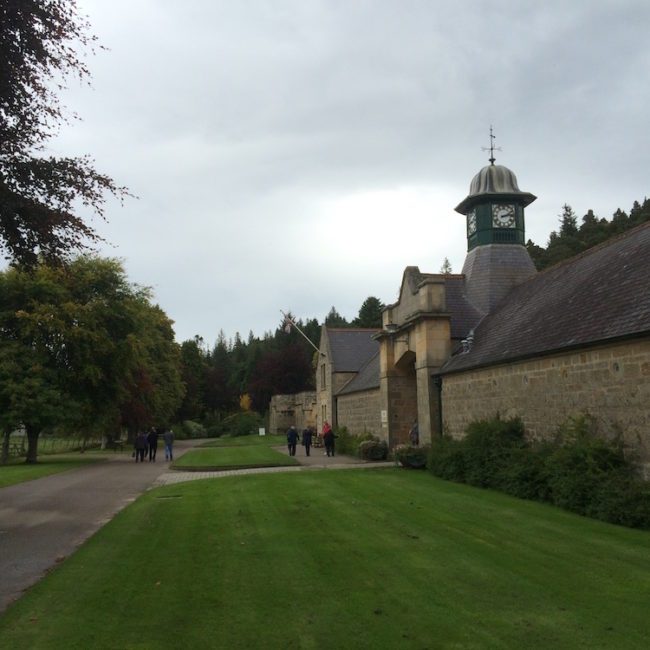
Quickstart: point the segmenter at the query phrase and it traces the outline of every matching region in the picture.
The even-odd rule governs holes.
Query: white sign
[[[387,423],[388,421],[388,419],[387,410],[381,410],[381,422],[383,423]]]
[[[265,428],[261,427],[263,428],[259,428],[259,435],[261,436],[265,436]]]

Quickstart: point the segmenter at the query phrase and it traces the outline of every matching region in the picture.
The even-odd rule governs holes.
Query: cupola
[[[478,245],[497,243],[504,244],[525,244],[525,232],[524,208],[535,200],[536,196],[528,192],[522,192],[519,188],[515,174],[506,166],[491,164],[482,168],[472,179],[468,196],[454,210],[466,216],[468,251]]]
[[[520,190],[514,173],[505,166],[495,165],[494,149],[491,145],[490,165],[482,168],[471,181],[469,195],[454,209],[466,217],[468,252],[463,268],[466,295],[475,307],[487,314],[505,297],[512,287],[532,277],[537,272],[525,246],[525,230],[524,209],[536,199],[535,195]]]

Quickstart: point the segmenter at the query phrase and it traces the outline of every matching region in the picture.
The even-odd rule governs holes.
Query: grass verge
[[[289,466],[298,464],[295,458],[290,457],[266,446],[250,446],[244,447],[206,448],[190,450],[172,464],[172,468],[187,471],[200,471],[262,467]]]
[[[12,459],[7,465],[0,465],[0,488],[19,483],[78,468],[84,465],[95,462],[101,462],[103,458],[96,456],[80,456],[77,454],[73,456],[68,455],[46,456],[40,458],[37,464],[26,464],[23,458],[17,459]]]
[[[124,511],[6,612],[0,620],[0,637],[7,648],[264,648],[646,648],[650,632],[647,604],[650,598],[650,534],[590,520],[547,506],[433,478],[425,473],[389,469],[260,475],[188,483],[150,491]]]
[[[238,436],[232,437],[228,436],[212,439],[207,442],[202,444],[201,447],[223,447],[260,446],[276,446],[286,444],[286,435],[271,434],[263,436],[256,435]]]

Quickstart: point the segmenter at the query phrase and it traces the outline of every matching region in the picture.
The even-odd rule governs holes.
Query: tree
[[[131,372],[125,381],[126,397],[121,404],[121,425],[133,433],[142,428],[154,426],[167,426],[179,408],[186,390],[182,381],[181,368],[181,358],[179,346],[175,343],[172,322],[158,306],[150,304],[147,300],[139,300],[133,305],[135,313],[134,330],[131,335]]]
[[[382,312],[384,308],[384,304],[376,297],[370,296],[361,305],[357,318],[354,319],[352,323],[353,327],[368,328],[380,328],[382,324]]]
[[[452,267],[450,262],[448,258],[446,257],[445,257],[442,265],[440,271],[441,274],[443,274],[447,275],[452,273]]]
[[[542,270],[548,267],[605,241],[611,237],[650,220],[650,201],[645,198],[642,204],[635,200],[629,215],[619,208],[614,213],[611,222],[604,218],[598,218],[591,209],[583,216],[581,226],[577,227],[577,219],[573,210],[568,204],[563,205],[562,212],[559,216],[560,226],[559,232],[551,232],[546,249],[535,245],[530,239],[525,245],[538,270]]]
[[[54,428],[106,434],[116,430],[123,424],[143,425],[167,419],[178,408],[183,392],[179,371],[178,346],[174,343],[171,322],[158,307],[151,304],[149,292],[128,282],[119,261],[80,257],[64,268],[40,264],[29,272],[14,268],[0,274],[0,427],[5,433],[24,425],[28,440],[27,462],[36,462],[38,439],[42,431]]]
[[[562,208],[562,213],[559,218],[560,220],[560,237],[575,237],[578,233],[577,218],[573,210],[570,205],[564,204]]]
[[[185,394],[176,417],[182,420],[191,419],[199,419],[204,415],[205,407],[204,401],[205,381],[207,366],[206,356],[202,348],[203,339],[198,336],[191,340],[184,341],[180,346],[181,364],[181,373],[182,381],[185,387]]]
[[[263,413],[267,410],[271,397],[275,394],[292,394],[313,388],[313,371],[311,363],[311,355],[303,345],[295,344],[286,347],[282,350],[269,350],[261,355],[253,370],[249,384],[248,391],[252,401],[253,408],[259,413]]]
[[[87,242],[98,242],[101,238],[78,215],[78,206],[83,205],[102,217],[106,193],[122,199],[128,194],[126,188],[118,187],[111,178],[96,171],[90,156],[57,158],[38,156],[45,144],[68,119],[54,89],[63,90],[70,75],[86,81],[90,71],[76,52],[91,49],[97,38],[89,34],[89,24],[80,17],[75,0],[0,0],[1,25],[0,30],[0,247],[6,257],[20,264],[35,265],[38,258],[56,262],[69,260],[72,253],[87,248]]]
[[[330,327],[347,327],[350,325],[345,318],[341,316],[333,305],[325,320],[325,324]]]

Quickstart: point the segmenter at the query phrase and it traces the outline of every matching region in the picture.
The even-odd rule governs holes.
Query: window
[[[321,366],[321,390],[325,390],[327,386],[326,377],[326,365],[324,362]]]

